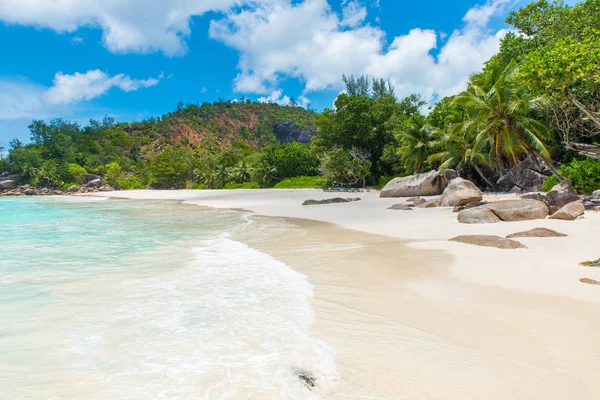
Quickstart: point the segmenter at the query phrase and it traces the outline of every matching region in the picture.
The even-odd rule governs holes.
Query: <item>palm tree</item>
[[[396,138],[399,143],[398,154],[400,158],[403,162],[407,172],[412,173],[421,171],[427,162],[430,154],[431,142],[431,128],[425,124],[425,118],[421,115],[417,115],[410,118],[395,134]]]
[[[546,99],[539,97],[534,97],[521,85],[515,80],[516,66],[515,62],[511,61],[503,70],[499,64],[491,65],[489,70],[472,78],[467,90],[454,98],[452,102],[466,110],[468,118],[456,128],[474,136],[474,148],[488,150],[490,166],[501,174],[509,167],[515,165],[523,155],[535,154],[546,161],[554,174],[560,181],[565,180],[551,164],[550,155],[543,141],[548,137],[548,128],[542,123],[531,117],[532,113],[547,104]]]
[[[442,150],[429,156],[428,161],[431,163],[439,163],[439,171],[451,168],[459,170],[471,166],[486,183],[489,187],[493,188],[498,187],[482,171],[481,167],[489,164],[489,160],[485,148],[475,146],[474,138],[468,135],[468,130],[463,130],[461,124],[455,123],[446,130],[435,129],[431,134],[434,139],[433,146],[434,147]]]

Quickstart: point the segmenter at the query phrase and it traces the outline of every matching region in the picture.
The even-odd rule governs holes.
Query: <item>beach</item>
[[[277,241],[266,242],[248,237],[243,242],[286,264],[307,277],[314,290],[312,301],[315,317],[310,327],[312,335],[333,347],[339,372],[336,382],[320,391],[317,383],[314,392],[324,399],[562,399],[566,398],[593,399],[600,397],[600,353],[595,350],[600,323],[596,317],[600,308],[600,287],[579,282],[582,277],[600,280],[600,270],[579,266],[580,262],[598,258],[598,239],[600,235],[600,213],[589,212],[576,221],[539,220],[483,225],[460,225],[451,209],[443,208],[396,211],[386,209],[402,199],[380,199],[377,192],[347,194],[362,200],[350,203],[302,207],[303,200],[331,198],[336,194],[303,189],[299,190],[159,191],[136,191],[99,193],[94,196],[152,200],[175,200],[208,207],[250,211],[254,219],[285,219],[304,234],[284,235]],[[526,249],[504,250],[447,242],[450,238],[463,234],[492,234],[502,236],[536,227],[547,227],[569,235],[561,238],[520,238]]]

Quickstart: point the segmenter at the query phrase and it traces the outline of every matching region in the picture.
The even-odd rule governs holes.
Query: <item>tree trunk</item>
[[[483,173],[480,168],[476,164],[472,164],[475,170],[486,183],[489,187],[493,189],[497,189],[497,185],[491,182]]]
[[[594,112],[587,109],[575,96],[571,95],[571,94],[567,88],[564,88],[563,91],[567,98],[580,110],[587,116],[589,117],[596,126],[600,127],[600,117],[596,116]]]
[[[566,178],[560,174],[558,170],[553,166],[551,161],[550,161],[546,163],[548,167],[554,176],[561,182],[562,182],[567,179]]]

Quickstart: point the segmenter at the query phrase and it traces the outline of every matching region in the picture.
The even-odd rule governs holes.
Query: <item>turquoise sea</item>
[[[36,198],[0,198],[0,398],[10,399],[318,399],[320,390],[310,390],[297,378],[297,371],[310,371],[323,385],[337,373],[332,351],[326,344],[310,335],[312,289],[306,278],[272,257],[244,244],[244,239],[264,234],[264,240],[276,240],[270,230],[261,228],[261,222],[244,213],[220,211],[172,202],[36,197]],[[273,220],[270,224],[279,224],[279,232],[294,229],[284,221]]]

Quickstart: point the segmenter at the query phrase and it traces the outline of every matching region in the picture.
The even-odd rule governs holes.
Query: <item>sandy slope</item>
[[[391,211],[386,208],[402,199],[379,199],[377,192],[341,195],[362,198],[361,202],[303,207],[302,201],[336,196],[317,190],[237,190],[233,191],[149,191],[119,192],[96,195],[142,199],[170,199],[219,208],[239,208],[253,211],[259,215],[305,219],[294,222],[308,234],[289,243],[283,237],[278,245],[250,244],[273,255],[306,274],[315,288],[315,333],[335,347],[341,368],[341,380],[323,398],[346,399],[415,399],[600,399],[600,352],[596,348],[600,331],[600,287],[578,282],[584,277],[600,280],[600,270],[578,266],[578,262],[600,258],[600,213],[586,213],[585,218],[573,222],[546,220],[480,225],[460,225],[451,209],[416,209],[412,211]],[[535,227],[547,227],[568,234],[567,238],[537,238],[519,239],[528,249],[500,250],[447,242],[449,238],[462,234],[493,234],[502,236]],[[323,249],[322,243],[334,244],[335,251]],[[324,225],[305,220],[330,222],[338,225]]]

